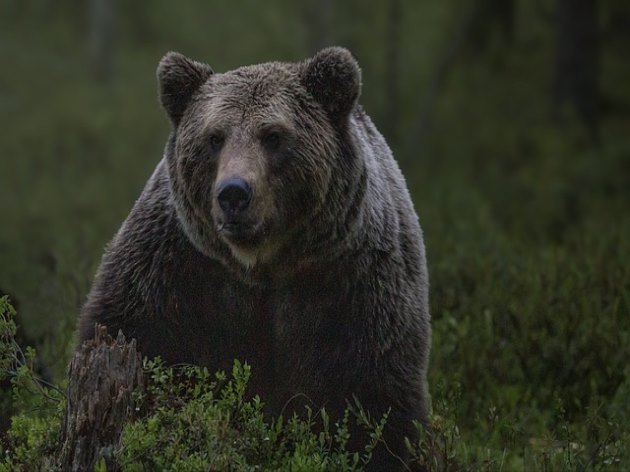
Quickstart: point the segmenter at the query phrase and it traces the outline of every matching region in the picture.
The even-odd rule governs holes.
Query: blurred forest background
[[[162,54],[173,49],[210,64],[217,72],[269,60],[301,60],[323,46],[337,44],[351,48],[363,68],[363,104],[389,142],[405,174],[425,232],[431,279],[431,305],[434,333],[430,380],[437,423],[448,425],[459,455],[502,457],[508,467],[528,466],[529,451],[542,450],[551,465],[554,454],[582,453],[586,464],[619,464],[630,436],[630,61],[630,4],[625,0],[371,0],[243,1],[0,0],[0,287],[17,306],[23,337],[38,349],[51,379],[62,380],[72,347],[76,319],[107,241],[114,235],[160,157],[170,127],[157,102],[155,69]]]

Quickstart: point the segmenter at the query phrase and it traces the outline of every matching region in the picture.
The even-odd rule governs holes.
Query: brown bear
[[[386,142],[358,103],[362,76],[355,58],[345,49],[334,46],[300,63],[271,62],[219,73],[178,53],[167,53],[157,69],[160,101],[173,126],[163,156],[125,222],[107,248],[79,322],[80,342],[92,337],[96,322],[136,340],[144,356],[160,356],[168,363],[193,363],[213,369],[229,369],[235,357],[252,365],[251,392],[260,394],[271,414],[278,414],[291,398],[296,411],[308,400],[314,407],[325,407],[331,415],[340,415],[354,395],[374,418],[391,409],[385,432],[386,447],[377,448],[374,470],[396,469],[405,453],[404,436],[417,437],[412,420],[426,421],[428,405],[426,377],[431,337],[428,304],[428,278],[421,230],[403,177]],[[357,432],[356,447],[365,439]]]

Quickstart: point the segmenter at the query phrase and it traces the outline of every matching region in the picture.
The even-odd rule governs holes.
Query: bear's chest
[[[195,261],[180,268],[174,276],[172,295],[168,304],[173,316],[168,318],[179,319],[188,329],[186,342],[195,357],[194,362],[214,370],[219,369],[230,372],[234,358],[251,365],[253,374],[250,382],[258,384],[257,391],[269,389],[261,379],[272,379],[274,375],[273,311],[271,295],[263,290],[248,286],[236,280],[220,266],[214,263]]]
[[[321,277],[304,277],[294,284],[271,290],[248,285],[236,279],[218,263],[200,263],[196,261],[177,271],[174,293],[177,306],[170,309],[178,312],[176,318],[187,320],[191,351],[196,353],[195,363],[229,372],[235,358],[252,366],[250,389],[268,399],[286,399],[297,391],[306,392],[319,391],[321,379],[332,371],[353,372],[352,368],[343,368],[339,364],[354,358],[358,339],[356,325],[352,323],[352,314],[358,292],[345,290],[341,280],[331,283]]]

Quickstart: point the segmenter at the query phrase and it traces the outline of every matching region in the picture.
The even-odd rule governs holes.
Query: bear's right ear
[[[357,62],[347,49],[340,47],[329,47],[319,52],[304,64],[302,80],[306,88],[310,93],[325,109],[333,123],[338,125],[343,123],[357,103],[361,88],[361,71]]]
[[[208,65],[192,60],[177,52],[168,52],[161,60],[157,69],[157,75],[159,91],[159,98],[162,106],[167,113],[174,126],[178,125],[194,93],[213,73],[212,69]]]

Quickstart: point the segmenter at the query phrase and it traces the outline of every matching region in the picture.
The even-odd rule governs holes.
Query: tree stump
[[[92,470],[97,462],[104,458],[108,470],[116,470],[113,453],[120,443],[121,435],[124,423],[132,416],[134,409],[132,391],[144,385],[141,355],[137,352],[135,339],[128,343],[120,330],[115,340],[107,334],[106,326],[96,325],[94,339],[85,342],[74,355],[69,367],[69,381],[65,416],[62,426],[60,448],[57,457],[59,470],[68,471]]]

